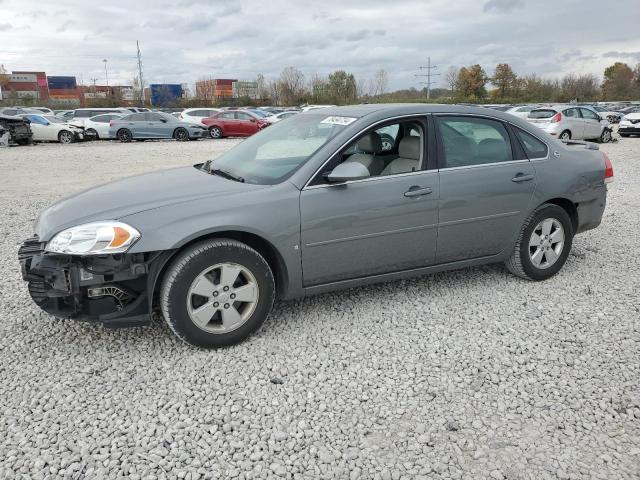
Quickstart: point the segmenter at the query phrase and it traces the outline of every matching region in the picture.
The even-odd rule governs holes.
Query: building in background
[[[258,83],[255,81],[242,81],[238,80],[232,83],[233,98],[244,98],[257,99],[259,98],[258,91]]]
[[[74,76],[48,76],[47,79],[50,103],[61,106],[68,106],[72,107],[81,105],[82,101],[82,93],[77,84],[76,77]]]
[[[7,74],[3,79],[3,88],[2,99],[23,99],[25,103],[36,102],[46,102],[49,98],[48,86],[45,72],[14,71],[10,74]]]
[[[224,100],[234,98],[234,84],[239,81],[236,79],[207,79],[203,80],[196,81],[196,98],[203,101],[212,102],[218,100]]]
[[[155,106],[171,106],[176,104],[183,96],[183,89],[181,84],[150,84],[150,96],[151,104]]]

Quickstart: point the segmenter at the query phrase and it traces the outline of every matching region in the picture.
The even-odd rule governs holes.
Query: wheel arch
[[[577,204],[567,198],[561,197],[555,197],[547,200],[535,208],[538,208],[544,204],[552,204],[560,207],[564,209],[570,217],[573,229],[574,235],[577,231],[579,226],[579,220]]]
[[[281,254],[273,244],[262,236],[250,232],[237,230],[220,230],[222,231],[211,232],[191,239],[183,244],[179,245],[176,249],[168,251],[166,255],[161,254],[159,263],[154,272],[147,281],[147,285],[149,294],[150,312],[157,303],[157,296],[159,292],[161,283],[169,266],[178,254],[193,245],[203,241],[217,239],[231,239],[244,243],[254,249],[264,257],[273,273],[276,284],[276,292],[278,297],[285,295],[289,286],[287,266]]]
[[[212,125],[208,125],[207,128],[209,131],[214,127],[219,129],[222,133],[224,136],[224,128],[218,124],[210,124]]]

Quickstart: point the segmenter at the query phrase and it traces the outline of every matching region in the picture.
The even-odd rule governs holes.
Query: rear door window
[[[136,122],[144,121],[146,120],[145,115],[144,113],[135,113],[137,114],[128,115],[130,116],[126,117],[126,120]]]
[[[563,112],[566,117],[573,118],[581,118],[581,116],[578,108],[572,108],[568,109]]]
[[[437,117],[443,147],[445,165],[441,168],[463,167],[510,161],[514,159],[509,135],[505,127],[500,121],[484,118],[463,116],[459,117],[452,116]]]

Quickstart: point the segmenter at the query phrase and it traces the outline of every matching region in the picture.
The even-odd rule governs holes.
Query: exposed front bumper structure
[[[98,322],[113,327],[145,325],[151,320],[148,278],[152,263],[161,255],[157,254],[119,254],[83,257],[48,253],[44,251],[45,243],[39,241],[38,237],[32,237],[21,244],[18,255],[24,280],[28,282],[29,293],[36,304],[46,312],[58,317]]]

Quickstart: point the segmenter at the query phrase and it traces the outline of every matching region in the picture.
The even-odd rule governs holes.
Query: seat
[[[477,144],[470,138],[460,135],[445,140],[445,146],[446,166],[450,168],[470,165],[475,164],[475,160],[477,151]]]
[[[376,155],[379,155],[382,151],[382,143],[380,135],[375,132],[371,132],[359,140],[356,145],[358,150],[364,153],[356,153],[350,156],[345,162],[356,162],[361,164],[367,168],[372,176],[378,175],[384,166],[384,162],[382,158],[377,158]]]
[[[420,169],[422,137],[414,136],[407,136],[400,141],[398,151],[399,156],[391,162],[382,170],[381,175],[389,175],[412,172]]]
[[[506,143],[504,140],[492,139],[483,139],[478,145],[478,157],[484,163],[489,163],[500,162],[509,160],[510,154]]]

